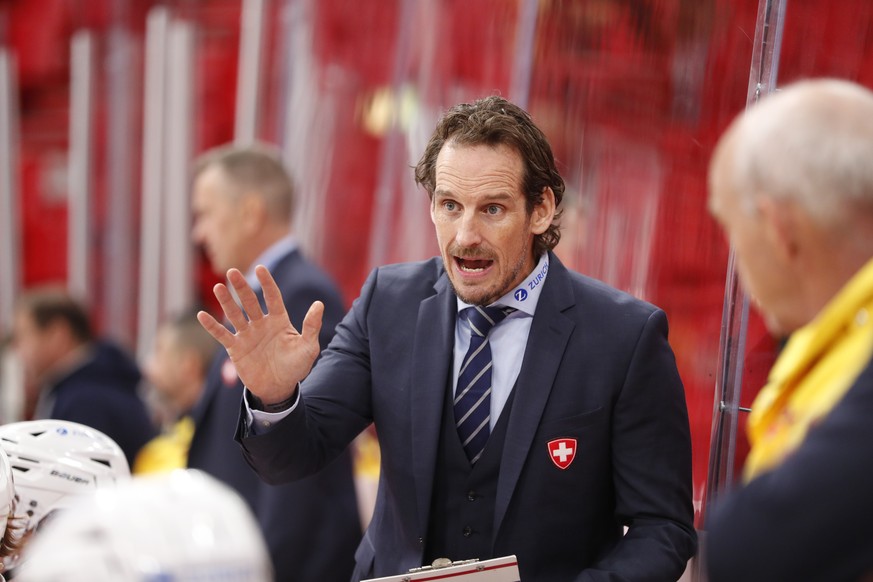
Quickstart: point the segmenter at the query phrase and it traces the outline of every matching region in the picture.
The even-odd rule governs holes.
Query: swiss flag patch
[[[568,468],[575,458],[577,447],[577,441],[573,438],[560,438],[549,441],[547,445],[549,456],[553,463],[559,468],[563,470]]]

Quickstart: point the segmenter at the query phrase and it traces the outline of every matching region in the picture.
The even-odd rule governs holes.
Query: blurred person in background
[[[708,518],[705,558],[711,582],[796,580],[813,581],[857,580],[873,575],[873,464],[873,257],[873,91],[846,81],[822,79],[799,82],[765,98],[734,121],[720,141],[711,160],[709,183],[709,207],[735,250],[739,277],[763,314],[771,333],[779,337],[790,336],[754,403],[747,423],[751,446],[740,487],[716,500]]]
[[[61,289],[45,287],[25,292],[16,303],[13,325],[13,345],[24,369],[26,383],[31,383],[39,388],[39,396],[34,414],[34,419],[57,419],[77,422],[94,428],[106,434],[120,446],[130,464],[141,447],[158,432],[151,420],[147,407],[138,392],[141,374],[133,358],[114,343],[96,338],[85,307]]]
[[[152,352],[144,367],[144,373],[157,398],[157,406],[162,409],[167,420],[163,432],[147,443],[140,451],[132,468],[135,474],[167,471],[186,467],[189,449],[194,430],[194,423],[189,413],[201,396],[208,367],[216,353],[218,344],[202,327],[196,318],[196,312],[190,311],[164,322],[157,331]]]
[[[248,506],[233,489],[206,474],[195,470],[177,470],[159,475],[138,476],[115,488],[99,490],[80,498],[48,525],[25,551],[25,559],[17,579],[21,582],[132,582],[155,581],[240,582],[269,582],[273,580],[269,557],[261,534]]]
[[[8,459],[14,485],[15,505],[14,519],[6,523],[13,528],[16,547],[3,560],[13,579],[22,560],[19,550],[26,549],[33,537],[38,537],[42,527],[71,504],[76,497],[88,494],[101,487],[111,487],[130,478],[130,471],[124,453],[112,439],[98,430],[74,422],[48,419],[16,422],[0,426],[0,446]]]
[[[355,549],[362,535],[350,451],[343,452],[323,473],[295,483],[279,486],[264,483],[247,464],[232,436],[239,417],[243,386],[225,350],[219,348],[209,371],[203,395],[191,412],[195,427],[187,466],[201,469],[234,487],[251,505],[264,533],[278,581],[347,581],[352,573]],[[286,311],[300,322],[313,301],[320,299],[325,302],[325,323],[318,343],[326,347],[345,310],[337,287],[327,274],[304,256],[292,234],[294,186],[276,151],[264,144],[246,147],[225,146],[207,152],[196,161],[192,196],[193,240],[202,246],[215,272],[223,273],[232,267],[244,272],[255,285],[254,265],[263,264],[272,272],[283,292]]]
[[[269,482],[293,481],[324,468],[372,423],[378,431],[382,466],[375,511],[357,554],[356,579],[396,575],[440,558],[458,560],[517,555],[521,579],[539,582],[581,580],[678,580],[696,548],[691,489],[691,445],[684,391],[668,341],[666,315],[660,309],[565,268],[552,250],[561,236],[557,219],[564,189],[548,140],[525,111],[497,96],[451,107],[440,120],[417,167],[416,178],[431,198],[431,215],[442,256],[419,262],[380,267],[372,272],[329,347],[322,352],[318,341],[323,306],[315,302],[302,322],[283,311],[280,290],[262,266],[256,271],[268,302],[266,312],[240,271],[231,269],[227,277],[242,306],[222,284],[214,289],[235,334],[202,311],[199,319],[227,349],[247,387],[237,436],[251,462]]]

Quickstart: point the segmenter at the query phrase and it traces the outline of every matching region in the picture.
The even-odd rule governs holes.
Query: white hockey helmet
[[[0,445],[6,452],[13,472],[17,502],[17,516],[23,520],[21,526],[25,532],[37,528],[42,520],[53,511],[68,505],[71,498],[105,485],[112,485],[121,480],[129,480],[130,472],[124,453],[114,441],[100,431],[74,422],[58,420],[33,420],[0,425]]]
[[[94,495],[77,499],[75,504],[52,519],[25,550],[25,558],[16,578],[24,582],[268,582],[273,579],[270,559],[260,530],[247,504],[235,491],[202,471],[180,469],[169,473],[139,475],[115,488],[98,490]]]

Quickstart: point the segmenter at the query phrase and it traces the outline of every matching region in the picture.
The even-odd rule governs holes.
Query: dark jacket
[[[88,356],[81,365],[50,385],[37,413],[39,417],[77,422],[102,431],[121,447],[130,465],[141,447],[158,433],[150,419],[147,408],[137,392],[141,374],[133,358],[116,345],[108,342],[96,342],[89,349]]]
[[[803,443],[779,465],[717,501],[707,520],[705,554],[710,582],[802,580],[806,582],[823,582],[868,580],[873,574],[873,476],[873,363],[871,362],[832,411],[809,431]]]

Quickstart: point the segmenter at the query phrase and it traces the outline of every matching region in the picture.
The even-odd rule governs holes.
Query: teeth
[[[457,262],[458,266],[462,271],[472,273],[478,273],[483,271],[487,269],[489,265],[487,264],[481,267],[474,267],[470,264],[462,260]]]

